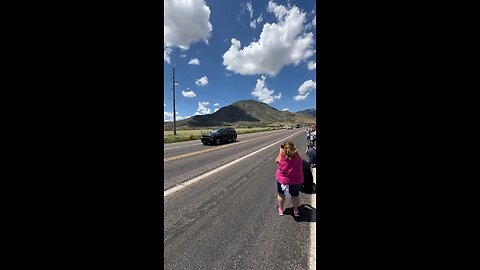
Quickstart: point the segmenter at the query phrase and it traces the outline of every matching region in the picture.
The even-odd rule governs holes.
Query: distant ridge
[[[316,109],[307,109],[305,110],[296,112],[296,114],[300,114],[314,117],[316,118]]]
[[[314,123],[316,120],[315,109],[310,109],[294,113],[286,111],[280,111],[264,103],[253,100],[242,100],[232,103],[231,105],[220,108],[219,110],[211,114],[205,115],[197,115],[183,120],[177,121],[177,127],[193,128],[219,126],[246,126],[257,127],[271,125],[281,125],[299,123],[303,124]],[[173,122],[164,122],[164,126],[165,130],[173,130]]]

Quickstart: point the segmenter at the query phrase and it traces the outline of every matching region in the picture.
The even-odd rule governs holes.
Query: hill
[[[206,115],[197,115],[187,119],[177,121],[177,128],[198,128],[203,127],[226,126],[249,127],[261,127],[271,125],[284,126],[282,125],[298,123],[304,124],[313,123],[316,121],[315,114],[313,116],[305,113],[293,113],[286,111],[280,111],[264,103],[253,100],[242,100],[232,103],[231,105],[221,108],[216,112]],[[164,126],[165,130],[173,130],[173,122],[164,122]]]
[[[309,116],[316,118],[316,109],[309,109],[305,110],[296,112],[296,114],[299,114]]]

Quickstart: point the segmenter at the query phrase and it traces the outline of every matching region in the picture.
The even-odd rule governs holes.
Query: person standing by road
[[[309,146],[311,142],[310,139],[311,136],[310,131],[307,130],[306,133],[307,131],[306,140],[307,138],[307,143]]]
[[[277,200],[278,206],[277,211],[280,216],[283,216],[284,206],[286,196],[291,196],[291,198],[294,210],[294,216],[298,218],[299,214],[298,208],[300,203],[299,192],[301,188],[301,185],[304,181],[302,169],[302,159],[293,142],[286,140],[281,146],[281,148],[275,160],[278,165],[278,168],[276,172],[276,183],[278,195]]]
[[[308,157],[308,162],[310,165],[310,167],[314,168],[316,165],[316,150],[314,146],[308,145],[305,153]]]

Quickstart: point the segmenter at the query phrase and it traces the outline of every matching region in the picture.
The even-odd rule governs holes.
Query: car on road
[[[287,126],[286,129],[288,130],[292,130],[294,128],[291,126]]]
[[[218,128],[220,129],[215,129],[205,134],[202,134],[201,141],[204,145],[211,144],[216,144],[218,145],[224,142],[233,141],[231,142],[236,141],[237,135],[237,131],[233,128]]]

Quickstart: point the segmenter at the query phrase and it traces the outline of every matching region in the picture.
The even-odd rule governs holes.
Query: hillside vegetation
[[[297,123],[303,125],[307,125],[316,122],[316,110],[311,109],[295,113],[284,111],[280,111],[264,103],[253,100],[241,100],[230,105],[219,109],[218,111],[207,115],[197,115],[187,119],[177,121],[177,130],[190,129],[209,128],[231,126],[239,128],[264,127],[280,127],[286,125],[292,125]],[[173,130],[173,122],[164,122],[164,130]]]

